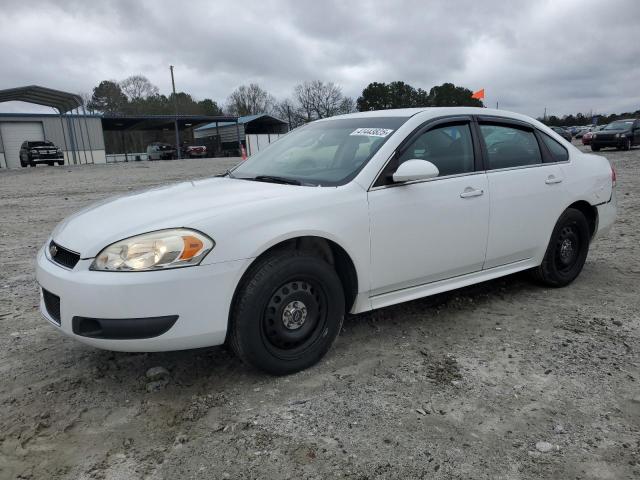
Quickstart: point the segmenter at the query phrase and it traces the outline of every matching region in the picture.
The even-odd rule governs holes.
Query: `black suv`
[[[601,130],[593,133],[591,140],[591,150],[598,151],[602,148],[609,147],[613,147],[624,150],[628,150],[634,145],[640,145],[640,119],[627,119],[615,121],[607,125]]]
[[[56,162],[59,166],[64,164],[64,158],[62,150],[49,141],[24,141],[21,146],[19,155],[21,167],[34,166],[39,163],[45,163],[48,165],[53,166]]]

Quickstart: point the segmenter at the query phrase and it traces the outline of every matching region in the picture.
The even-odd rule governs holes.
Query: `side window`
[[[545,134],[541,133],[541,136],[545,144],[552,156],[554,161],[560,162],[569,160],[569,155],[567,149],[558,142],[552,138]]]
[[[542,158],[539,146],[533,132],[529,130],[499,125],[493,125],[485,124],[480,126],[481,132],[485,142],[488,154],[488,169],[495,169],[510,168],[537,164],[542,163]]]
[[[474,159],[472,139],[469,124],[458,124],[456,125],[448,125],[434,128],[420,135],[399,158],[397,165],[411,159],[421,159],[430,161],[439,168],[440,176],[444,176],[472,172],[474,168]]]

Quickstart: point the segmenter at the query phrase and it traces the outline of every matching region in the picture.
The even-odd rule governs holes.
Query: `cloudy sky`
[[[131,74],[143,73],[165,93],[170,92],[169,64],[175,65],[177,88],[200,98],[210,97],[222,105],[231,90],[244,83],[256,82],[280,99],[289,96],[294,85],[305,80],[322,79],[340,84],[347,95],[357,97],[368,82],[402,80],[425,90],[447,81],[475,90],[485,87],[487,96],[485,104],[540,117],[546,107],[549,114],[632,111],[640,108],[640,0],[469,1],[331,1],[325,0],[193,1],[177,0],[123,1],[45,1],[3,0],[0,12],[0,89],[35,84],[76,92],[90,92],[103,78],[120,80]],[[34,110],[26,104],[0,104],[0,111]]]

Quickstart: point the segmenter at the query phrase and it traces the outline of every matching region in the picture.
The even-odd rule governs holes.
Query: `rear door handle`
[[[547,179],[545,181],[546,184],[555,184],[560,183],[564,180],[562,178],[556,177],[553,175],[549,175]]]
[[[479,196],[483,195],[484,191],[481,189],[474,189],[471,187],[467,187],[460,195],[461,198],[467,198]]]

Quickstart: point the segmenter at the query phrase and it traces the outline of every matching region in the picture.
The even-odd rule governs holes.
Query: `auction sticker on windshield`
[[[393,132],[393,129],[377,128],[358,128],[349,135],[352,136],[368,136],[379,137],[383,138],[386,137]]]

